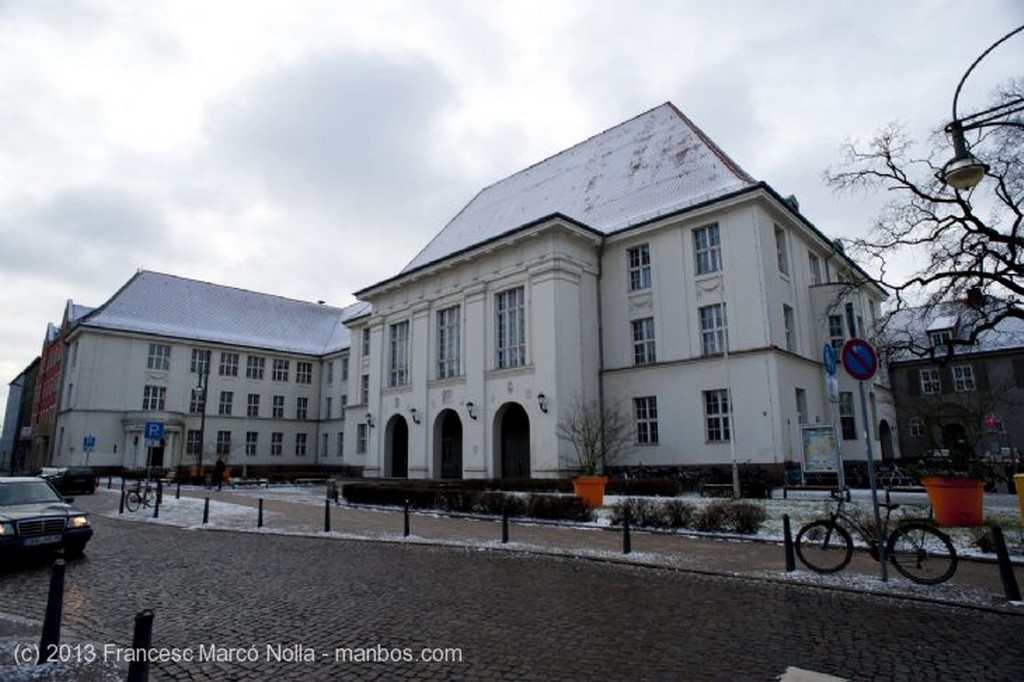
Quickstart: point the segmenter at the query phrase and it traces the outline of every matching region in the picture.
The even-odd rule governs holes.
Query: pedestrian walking
[[[218,492],[222,489],[222,484],[226,466],[222,458],[218,457],[217,461],[214,468],[214,478]]]

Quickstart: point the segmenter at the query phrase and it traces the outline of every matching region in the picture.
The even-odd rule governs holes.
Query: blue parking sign
[[[827,343],[823,345],[823,362],[825,371],[828,376],[835,376],[837,369],[837,356],[832,344]]]
[[[159,440],[163,439],[164,433],[164,426],[163,422],[146,422],[145,429],[145,437],[150,440]]]

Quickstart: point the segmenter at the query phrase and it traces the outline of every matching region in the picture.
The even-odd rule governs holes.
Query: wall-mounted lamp
[[[410,413],[412,421],[416,424],[420,424],[420,419],[417,408],[411,408]]]
[[[373,428],[374,426],[374,422],[373,417],[371,413],[367,413],[365,419],[366,423],[368,427]]]
[[[538,403],[540,408],[543,413],[548,413],[548,403],[547,396],[542,392],[537,395]]]
[[[468,414],[471,419],[476,420],[477,418],[477,413],[475,404],[471,401],[464,403]]]

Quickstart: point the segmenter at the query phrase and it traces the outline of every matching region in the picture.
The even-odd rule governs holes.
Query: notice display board
[[[834,427],[830,425],[812,425],[801,427],[802,436],[803,468],[805,472],[838,472],[837,441]]]

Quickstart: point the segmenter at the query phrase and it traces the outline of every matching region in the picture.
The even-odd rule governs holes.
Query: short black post
[[[1001,527],[997,525],[992,525],[991,530],[998,560],[1000,575],[1006,597],[1010,601],[1020,601],[1022,597],[1018,586]]]
[[[409,500],[406,498],[404,508],[404,524],[403,535],[406,537],[410,535],[410,528],[409,505]]]
[[[623,554],[631,554],[631,549],[630,517],[630,509],[628,505],[624,507],[623,530]]]
[[[162,503],[163,489],[163,483],[162,479],[158,479],[157,483],[156,496],[156,503],[158,507]]]
[[[175,499],[177,500],[181,499],[180,498],[181,483],[179,479],[176,484],[176,488]]]
[[[205,499],[204,505],[203,518],[202,522],[204,525],[208,523],[209,518],[209,514],[210,500],[208,496]]]
[[[154,614],[151,609],[143,609],[136,613],[132,645],[133,651],[150,651],[152,638],[152,629]],[[148,681],[149,663],[147,656],[134,657],[129,664],[127,682],[144,682]]]
[[[783,514],[783,521],[784,539],[785,561],[786,571],[791,572],[795,570],[795,558],[790,518],[788,514]]]
[[[258,503],[258,521],[257,528],[263,528],[264,513],[263,515],[264,507],[264,502],[263,498],[259,498]]]
[[[152,518],[156,519],[159,518],[159,511],[160,507],[161,499],[159,495],[157,495],[154,506],[154,509]]]
[[[331,499],[325,500],[324,513],[324,532],[329,533],[331,529],[330,519]]]
[[[59,559],[54,562],[52,569],[47,603],[39,649],[37,663],[43,663],[53,660],[61,660],[53,655],[59,647],[60,641],[63,598],[66,563],[63,559]]]
[[[504,545],[509,542],[509,516],[507,507],[503,506],[502,511],[502,520],[501,541]]]
[[[112,485],[112,475],[108,475],[108,479],[107,488],[108,490],[111,489]]]
[[[123,515],[124,511],[124,506],[126,493],[122,483],[122,489],[121,489],[119,505],[119,509],[118,513]]]

